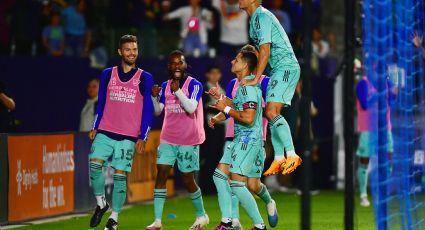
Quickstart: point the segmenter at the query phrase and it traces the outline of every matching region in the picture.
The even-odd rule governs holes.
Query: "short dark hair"
[[[245,45],[239,50],[241,51],[255,52],[254,53],[256,52],[256,48],[253,46],[249,44]]]
[[[119,48],[121,48],[123,44],[133,42],[137,43],[138,41],[137,42],[137,37],[133,35],[127,35],[129,34],[122,36],[120,39],[119,44]]]
[[[250,72],[253,72],[257,66],[257,57],[255,53],[253,52],[243,50],[239,52],[241,55],[241,59],[248,64],[248,68]]]
[[[170,51],[169,57],[176,55],[180,55],[184,56],[184,53],[180,50],[175,50],[171,52]]]
[[[212,64],[214,65],[210,65],[207,69],[207,72],[209,72],[215,69],[219,69],[217,70],[221,71],[220,67],[218,65]]]

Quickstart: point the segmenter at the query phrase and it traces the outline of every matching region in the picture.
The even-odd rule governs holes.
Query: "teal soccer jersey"
[[[294,53],[289,39],[286,33],[277,18],[268,10],[261,6],[259,6],[253,14],[250,19],[249,36],[254,45],[259,49],[260,46],[267,43],[271,44],[270,56],[269,61],[267,67],[268,73],[271,74],[276,71],[278,67],[290,67],[299,66],[298,62]]]
[[[225,159],[230,157],[230,172],[252,178],[260,178],[264,166],[265,152],[263,147],[262,128],[262,93],[259,84],[255,86],[239,86],[233,101],[233,110],[242,111],[245,109],[256,109],[254,121],[250,126],[239,122],[235,118],[234,140],[227,148],[222,160],[222,163],[227,163]],[[247,79],[254,79],[253,75],[244,78]]]
[[[256,109],[256,113],[254,122],[250,125],[246,125],[239,122],[235,119],[234,132],[234,142],[244,143],[245,144],[262,145],[263,141],[262,134],[262,92],[260,87],[258,85],[254,86],[239,86],[236,92],[236,94],[233,100],[233,109],[239,111],[243,111],[244,109],[251,108]],[[254,79],[254,75],[250,75],[244,79]]]

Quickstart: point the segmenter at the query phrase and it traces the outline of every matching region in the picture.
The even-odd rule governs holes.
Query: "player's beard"
[[[131,59],[127,57],[123,57],[123,59],[122,59],[124,63],[130,66],[136,65],[135,64],[137,59],[137,55],[134,59]]]

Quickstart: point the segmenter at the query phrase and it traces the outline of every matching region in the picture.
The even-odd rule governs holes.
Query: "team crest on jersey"
[[[139,85],[141,81],[138,79],[134,79],[133,82],[133,86],[138,86]]]

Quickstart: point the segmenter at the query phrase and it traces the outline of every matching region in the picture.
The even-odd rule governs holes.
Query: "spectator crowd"
[[[136,34],[139,38],[143,57],[155,57],[166,54],[175,49],[182,49],[188,56],[233,56],[236,51],[248,42],[248,15],[239,8],[238,0],[109,0],[105,1],[85,0],[2,0],[0,4],[0,55],[39,55],[85,57],[98,53],[116,55],[116,46],[115,42],[123,34]],[[273,12],[291,39],[295,50],[301,49],[302,39],[302,8],[303,0],[264,0],[262,4]],[[322,39],[320,32],[320,0],[313,0],[313,27],[315,28],[313,46],[314,55],[322,58],[332,51],[330,45]],[[333,35],[328,36],[331,40]]]

